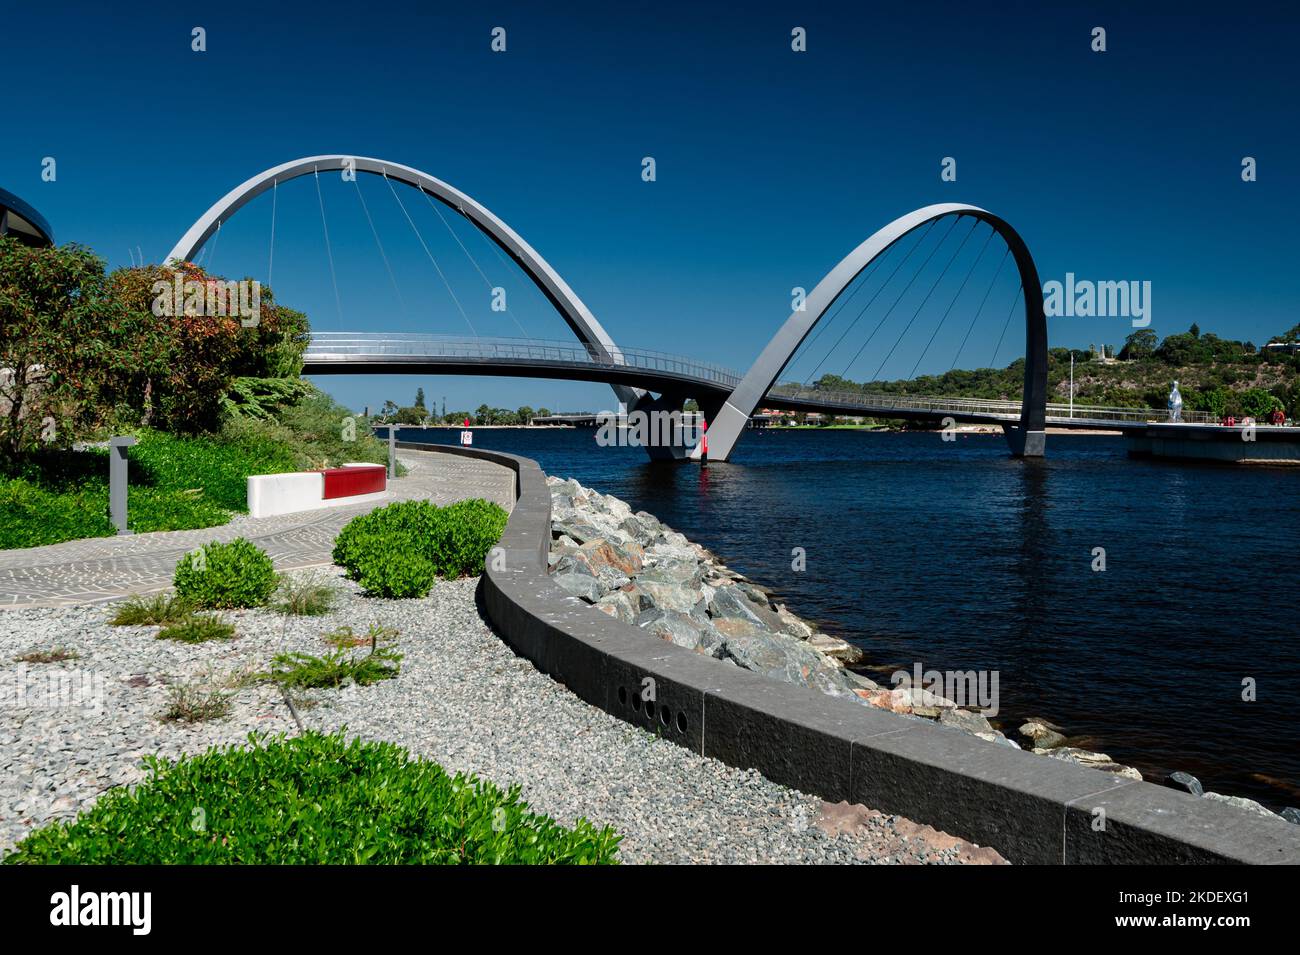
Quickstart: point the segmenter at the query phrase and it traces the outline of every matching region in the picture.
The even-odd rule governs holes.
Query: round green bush
[[[277,580],[271,559],[265,552],[244,538],[237,538],[228,543],[213,542],[182,557],[177,565],[173,582],[177,594],[199,607],[218,609],[263,606],[277,587]]]
[[[353,519],[338,533],[333,550],[333,560],[370,594],[388,597],[425,596],[436,577],[453,578],[480,573],[487,555],[499,540],[509,515],[498,505],[480,499],[463,501],[441,508],[426,500],[397,502]]]
[[[517,786],[505,791],[475,776],[450,775],[432,761],[411,758],[407,750],[390,743],[345,741],[341,731],[331,735],[309,732],[293,739],[250,740],[249,747],[232,746],[169,762],[149,756],[150,777],[133,789],[115,787],[73,821],[50,824],[29,834],[3,861],[10,864],[128,865],[132,864],[614,864],[620,836],[580,817],[571,829],[529,809]]]

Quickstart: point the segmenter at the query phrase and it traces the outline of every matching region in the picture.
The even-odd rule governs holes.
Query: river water
[[[1073,745],[1099,750],[1156,778],[1178,768],[1198,776],[1208,790],[1256,798],[1275,809],[1300,803],[1300,723],[1295,716],[1300,664],[1296,619],[1300,526],[1300,470],[1179,464],[1128,459],[1120,437],[1050,434],[1046,460],[1012,460],[1001,435],[970,435],[945,443],[938,434],[837,431],[749,431],[726,464],[650,464],[639,449],[598,447],[593,429],[476,429],[474,445],[534,457],[548,474],[570,477],[654,514],[784,599],[793,611],[863,648],[881,683],[896,669],[998,671],[1000,726],[1011,735],[1025,716],[1040,716],[1063,726]],[[406,429],[400,439],[454,443],[456,429]],[[1097,570],[1096,548],[1104,548],[1105,570]],[[807,566],[794,570],[799,547]]]

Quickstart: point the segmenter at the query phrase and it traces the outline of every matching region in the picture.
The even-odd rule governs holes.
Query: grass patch
[[[230,711],[230,701],[227,695],[204,685],[182,684],[169,687],[169,702],[167,707],[158,717],[165,722],[196,723],[224,718]]]
[[[15,662],[37,664],[46,664],[64,662],[79,659],[81,655],[73,650],[62,648],[54,648],[50,650],[38,651],[30,651],[15,657]]]
[[[167,639],[193,644],[217,640],[229,640],[235,636],[235,626],[214,615],[196,614],[163,628],[157,635],[157,639]]]
[[[133,597],[117,607],[109,624],[116,626],[145,625],[166,626],[182,622],[192,614],[195,608],[192,602],[184,598],[169,593],[161,593],[147,597]]]
[[[278,420],[253,420],[232,416],[218,433],[190,436],[174,435],[142,427],[135,432],[140,442],[129,450],[129,524],[135,532],[205,528],[227,523],[234,513],[246,513],[246,477],[335,466],[347,461],[387,463],[387,446],[369,433],[365,423],[323,393],[314,391],[296,405],[277,410]],[[108,449],[90,448],[80,451],[45,449],[0,467],[0,549],[24,548],[77,539],[111,536],[115,533],[108,516]]]
[[[475,776],[453,775],[391,743],[345,741],[341,732],[329,735],[311,732],[292,739],[250,739],[250,746],[215,749],[171,763],[148,757],[149,778],[133,789],[115,788],[73,821],[53,823],[29,834],[3,861],[12,864],[604,864],[617,862],[618,834],[579,818],[571,829],[529,809],[517,786],[505,791]]]
[[[403,655],[387,648],[372,647],[370,652],[360,658],[348,649],[339,649],[320,657],[296,652],[280,654],[273,659],[268,678],[289,689],[312,689],[335,688],[351,683],[362,686],[368,686],[383,680],[394,678],[399,674]]]
[[[314,574],[303,578],[296,578],[282,574],[279,579],[279,586],[271,605],[272,609],[287,615],[306,616],[319,616],[327,613],[332,609],[336,595],[336,590]]]
[[[379,642],[389,642],[395,639],[400,634],[397,629],[376,623],[371,624],[366,634],[357,634],[350,625],[344,625],[324,635],[323,639],[336,650],[340,650],[368,645],[374,650]]]

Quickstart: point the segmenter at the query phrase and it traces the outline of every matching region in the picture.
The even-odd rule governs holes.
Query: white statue
[[[1178,382],[1175,380],[1169,394],[1167,405],[1169,412],[1169,420],[1172,422],[1180,422],[1183,403],[1178,386]]]

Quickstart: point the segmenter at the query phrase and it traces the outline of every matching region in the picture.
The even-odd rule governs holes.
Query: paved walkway
[[[329,565],[335,535],[350,519],[383,504],[373,501],[362,504],[329,508],[259,519],[239,515],[228,524],[199,530],[159,532],[118,537],[96,538],[25,549],[0,551],[0,608],[49,607],[102,602],[131,594],[150,593],[170,588],[176,563],[185,553],[211,541],[228,541],[241,535],[267,551],[280,571]],[[514,476],[511,470],[491,462],[454,455],[403,449],[398,458],[410,469],[407,475],[389,483],[388,500],[427,498],[440,505],[475,496],[497,502],[508,509],[513,506]]]

